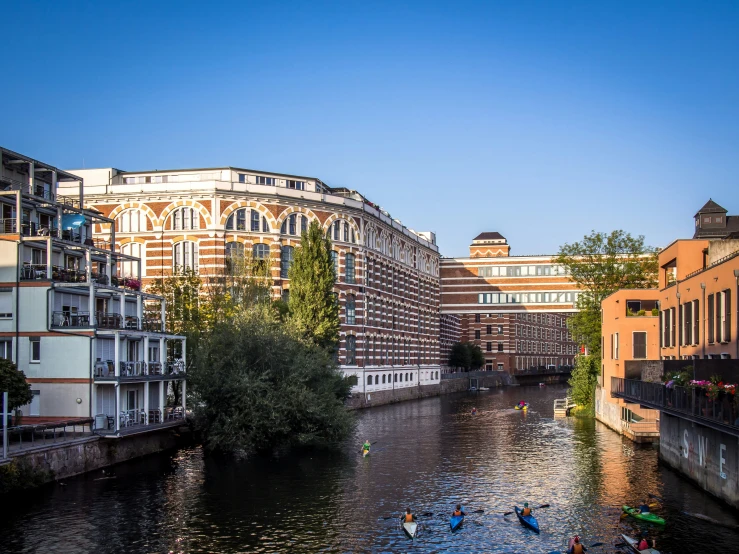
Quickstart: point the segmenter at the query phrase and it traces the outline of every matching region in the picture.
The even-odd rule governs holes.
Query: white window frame
[[[29,363],[41,363],[41,337],[29,337]],[[38,343],[38,355],[35,359],[34,354],[34,345]]]

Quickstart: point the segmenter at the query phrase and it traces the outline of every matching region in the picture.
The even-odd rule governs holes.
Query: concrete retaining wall
[[[623,434],[621,419],[621,407],[614,402],[610,402],[605,389],[601,387],[596,387],[595,400],[595,415],[596,419],[620,434]]]
[[[739,509],[739,438],[726,434],[662,412],[661,418],[660,459],[670,466],[697,483],[700,487]]]
[[[9,463],[25,464],[34,472],[47,474],[47,481],[58,480],[109,466],[136,458],[177,447],[180,443],[177,429],[170,428],[159,431],[114,439],[110,438],[94,437],[59,444],[54,446],[41,448],[12,456]]]

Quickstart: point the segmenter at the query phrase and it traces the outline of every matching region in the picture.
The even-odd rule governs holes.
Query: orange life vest
[[[463,513],[459,510],[456,510],[453,512],[453,516],[461,516],[462,514]]]
[[[584,553],[584,549],[582,544],[580,543],[574,543],[572,549],[572,554],[582,554]]]
[[[521,515],[524,516],[530,516],[531,514],[531,509],[527,507],[523,508]]]
[[[405,517],[405,522],[409,523],[413,522],[413,515],[411,514],[406,514]]]

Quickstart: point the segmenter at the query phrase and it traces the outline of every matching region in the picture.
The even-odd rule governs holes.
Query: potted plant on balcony
[[[658,316],[659,314],[659,309],[655,307],[651,311],[651,315],[654,316]]]
[[[139,291],[141,288],[141,282],[137,279],[130,277],[125,277],[123,281],[123,286],[129,288],[133,290]]]

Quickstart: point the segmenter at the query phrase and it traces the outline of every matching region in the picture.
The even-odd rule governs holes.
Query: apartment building
[[[316,178],[229,167],[128,172],[113,168],[70,171],[86,181],[86,205],[108,219],[94,228],[96,237],[115,236],[117,252],[142,259],[140,277],[145,285],[185,267],[198,271],[203,279],[228,272],[245,253],[269,263],[273,298],[288,298],[290,286],[288,271],[301,235],[311,221],[318,221],[331,240],[338,279],[335,288],[340,304],[341,323],[339,361],[344,372],[359,379],[353,392],[362,393],[439,383],[440,375],[439,350],[439,255],[434,233],[413,231],[355,190],[330,187]]]
[[[595,408],[596,418],[618,432],[637,442],[651,442],[659,439],[658,412],[611,396],[611,377],[641,379],[643,367],[639,362],[647,360],[658,360],[660,355],[659,334],[659,305],[660,291],[656,289],[647,290],[619,290],[606,298],[601,302],[602,316],[602,366],[596,391],[596,403]]]
[[[570,280],[564,269],[554,263],[554,256],[510,256],[510,246],[504,236],[497,232],[483,232],[472,240],[467,258],[442,258],[441,263],[441,314],[459,314],[462,340],[474,342],[480,346],[486,357],[485,369],[492,370],[519,371],[545,367],[571,367],[578,349],[566,328],[566,319],[575,311],[578,289]]]
[[[184,338],[167,333],[164,326],[166,306],[163,298],[141,292],[140,282],[122,274],[122,268],[140,265],[140,259],[118,252],[113,235],[100,242],[93,237],[93,226],[111,226],[114,222],[95,210],[85,208],[84,185],[81,177],[4,148],[0,148],[0,210],[0,260],[0,355],[14,361],[25,374],[34,394],[30,405],[22,407],[24,418],[61,418],[94,417],[97,432],[115,434],[144,431],[184,417],[186,384]],[[170,394],[178,394],[182,402],[176,406],[167,404]],[[58,196],[59,186],[65,187],[68,196]]]
[[[449,359],[451,352],[452,346],[456,343],[461,341],[462,334],[461,325],[461,317],[457,314],[440,314],[440,336],[439,340],[440,348],[440,364],[442,369],[442,373],[450,371],[449,363]]]

